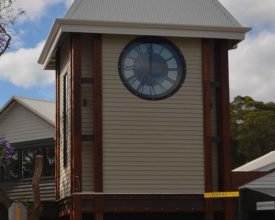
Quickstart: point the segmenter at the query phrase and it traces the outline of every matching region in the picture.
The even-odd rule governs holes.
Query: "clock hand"
[[[149,48],[149,74],[151,74],[152,66],[152,46],[150,43]]]

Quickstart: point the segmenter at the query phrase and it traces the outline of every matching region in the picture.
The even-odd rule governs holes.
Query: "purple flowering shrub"
[[[8,167],[6,166],[10,165],[13,153],[14,153],[14,149],[9,142],[5,139],[4,138],[0,138],[0,167]]]

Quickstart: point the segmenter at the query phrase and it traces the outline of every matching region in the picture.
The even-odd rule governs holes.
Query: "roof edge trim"
[[[241,27],[230,27],[208,26],[175,25],[163,24],[153,24],[131,23],[122,23],[107,21],[88,21],[76,20],[60,19],[56,19],[39,58],[38,63],[43,65],[43,68],[46,69],[54,52],[62,33],[68,32],[91,33],[114,34],[120,34],[139,35],[141,32],[145,35],[174,36],[172,37],[188,37],[211,38],[231,39],[240,41],[244,39],[245,35],[251,28]]]

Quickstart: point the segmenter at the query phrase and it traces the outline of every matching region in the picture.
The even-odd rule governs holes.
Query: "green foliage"
[[[231,129],[233,142],[234,166],[235,167],[252,160],[265,154],[275,149],[275,103],[266,103],[253,100],[252,98],[247,96],[246,97],[236,96],[231,105]]]
[[[14,150],[10,143],[5,139],[4,138],[0,138],[0,168],[2,167],[6,167],[10,164]]]
[[[25,197],[21,197],[17,200],[20,202],[25,206],[28,211],[28,215],[32,214],[33,209],[34,205],[33,202],[29,201],[31,200]]]

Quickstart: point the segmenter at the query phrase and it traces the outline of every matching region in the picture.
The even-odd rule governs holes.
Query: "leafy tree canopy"
[[[7,28],[10,24],[14,24],[17,18],[25,13],[26,12],[21,9],[15,9],[13,6],[13,4],[14,0],[0,0],[0,56],[4,53],[9,46],[11,39],[11,35],[8,29]]]
[[[275,150],[275,103],[271,102],[267,103],[262,102],[253,100],[251,97],[247,96],[243,97],[237,95],[231,104],[231,127],[233,143],[234,165],[235,167],[247,162],[248,162],[269,152]]]

